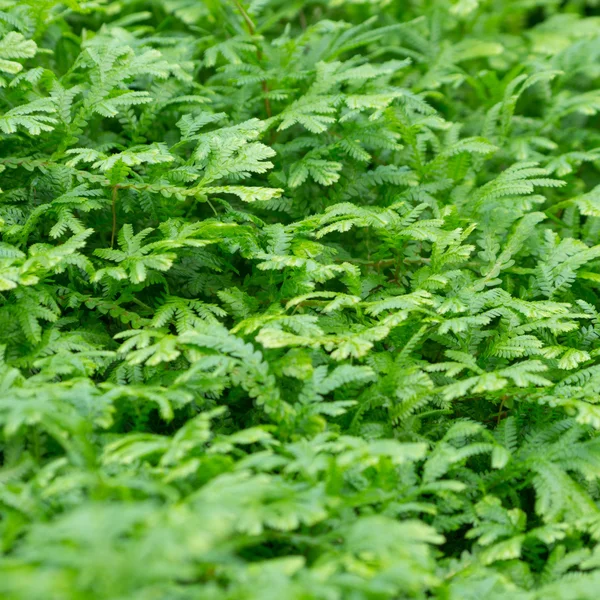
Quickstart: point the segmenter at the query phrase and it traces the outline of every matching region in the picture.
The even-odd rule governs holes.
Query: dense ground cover
[[[0,567],[0,597],[7,600],[378,600],[437,598],[447,600],[597,600],[600,587],[600,185],[600,20],[595,2],[542,0],[76,0],[0,0]]]

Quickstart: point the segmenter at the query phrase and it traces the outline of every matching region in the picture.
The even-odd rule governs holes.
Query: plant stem
[[[249,34],[253,37],[255,34],[255,26],[251,18],[248,14],[239,0],[232,0],[240,12],[245,23]],[[268,99],[269,88],[267,83],[264,79],[261,83],[264,98],[265,111],[268,118],[272,118],[272,111],[269,98]],[[261,63],[263,58],[262,52],[259,46],[257,44],[256,53],[258,62]]]
[[[117,221],[116,210],[116,206],[118,186],[114,186],[112,189],[112,227],[111,244],[111,248],[113,248],[116,234]]]

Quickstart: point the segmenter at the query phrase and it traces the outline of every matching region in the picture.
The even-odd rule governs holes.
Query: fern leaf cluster
[[[425,599],[456,600],[597,600],[600,583],[600,14],[594,0],[0,0],[0,597],[7,600]]]

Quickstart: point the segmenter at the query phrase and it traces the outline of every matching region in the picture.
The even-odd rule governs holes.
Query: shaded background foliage
[[[427,0],[283,0],[0,1],[0,345],[0,594],[6,599],[399,599],[596,599],[599,586],[600,368],[599,364],[600,205],[599,154],[600,6],[592,1]]]

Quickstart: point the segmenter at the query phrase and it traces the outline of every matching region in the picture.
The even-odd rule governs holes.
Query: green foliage
[[[600,86],[600,14],[593,0],[0,0],[0,597],[7,600],[301,600],[482,600],[597,600],[600,587]]]

